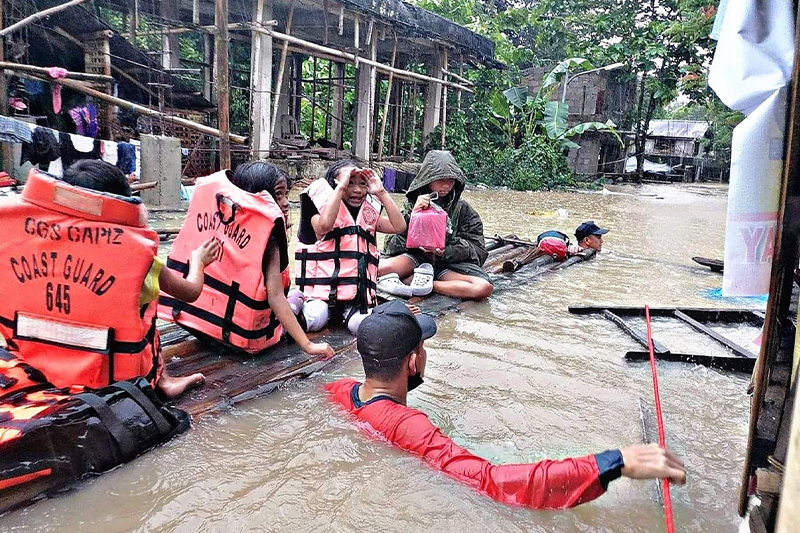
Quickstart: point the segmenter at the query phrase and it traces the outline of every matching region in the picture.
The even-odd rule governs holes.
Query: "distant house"
[[[570,79],[567,86],[566,101],[569,107],[568,122],[569,127],[584,122],[600,122],[613,121],[619,130],[627,128],[630,112],[635,104],[635,82],[621,82],[619,72],[600,71],[583,75]],[[568,161],[571,170],[577,175],[594,176],[603,173],[623,173],[624,151],[614,136],[608,133],[588,132],[580,136],[571,138],[581,147],[569,150]],[[525,71],[525,80],[530,93],[534,94],[538,91],[544,77],[553,67],[535,67]],[[560,99],[563,94],[563,88],[560,84],[553,93],[552,100]]]
[[[665,165],[671,169],[670,174],[685,181],[693,181],[713,179],[721,179],[721,168],[707,156],[704,141],[711,138],[710,124],[705,121],[681,120],[651,120],[649,125],[644,152],[646,160],[651,163]],[[635,172],[635,161],[631,166],[630,160],[625,171],[629,173],[632,165]]]

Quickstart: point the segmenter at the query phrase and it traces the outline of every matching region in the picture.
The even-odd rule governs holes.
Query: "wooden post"
[[[309,141],[313,142],[316,137],[315,132],[315,123],[316,101],[316,94],[317,86],[316,82],[317,74],[317,60],[316,56],[312,56],[312,63],[313,74],[312,83],[311,106],[311,119],[310,136]],[[302,77],[302,68],[299,75]]]
[[[371,153],[372,137],[371,125],[374,102],[376,77],[376,71],[375,67],[362,62],[357,66],[358,85],[356,123],[354,130],[354,155],[358,158],[369,161]],[[370,46],[370,58],[375,61],[377,54],[377,39]]]
[[[342,149],[342,136],[344,112],[344,102],[345,82],[344,77],[346,72],[346,68],[345,64],[336,62],[335,65],[336,72],[332,106],[332,112],[333,118],[331,126],[331,133],[330,140],[336,145],[338,149]]]
[[[1,149],[3,164],[3,170],[11,176],[14,168],[13,148],[10,143],[1,143]],[[0,70],[0,113],[4,115],[8,113],[8,105],[7,82],[4,70]],[[3,26],[3,15],[5,2],[0,0],[0,30]],[[5,61],[4,51],[5,49],[4,43],[0,39],[0,60]]]
[[[384,138],[389,111],[389,105],[394,78],[394,73],[390,71],[388,79],[387,93],[385,99],[383,111],[383,115],[378,143],[377,157],[379,161],[383,157]],[[391,61],[391,67],[395,67],[397,47],[397,37],[395,33],[394,38]]]
[[[273,48],[272,37],[261,33],[253,32],[251,36],[251,136],[251,154],[253,158],[265,158],[269,156],[270,145],[266,143],[271,139],[269,133],[272,129],[272,68]],[[273,5],[271,0],[257,0],[254,4],[253,20],[256,25],[273,18]]]
[[[326,112],[325,119],[325,125],[324,138],[329,141],[330,137],[330,118],[331,112],[332,92],[333,61],[328,60],[328,67],[327,90],[327,96],[325,108]]]
[[[204,66],[202,67],[203,75],[203,97],[213,104],[216,104],[216,93],[213,88],[213,76],[214,70],[212,66],[215,63],[214,58],[214,38],[212,34],[202,33],[203,53],[203,58]]]
[[[135,42],[138,29],[139,25],[139,7],[138,0],[131,0],[129,4],[129,13],[128,15],[129,19],[128,21],[129,25],[130,41]]]
[[[426,89],[425,102],[423,121],[422,145],[424,151],[431,141],[430,136],[433,131],[440,121],[440,111],[442,87],[442,83],[428,82]],[[439,79],[443,78],[442,67],[442,56],[437,49],[432,56],[426,62],[426,74],[431,77]]]
[[[359,51],[360,48],[360,16],[356,13],[354,20],[354,48]]]
[[[193,0],[192,9],[192,20],[193,24],[198,25],[200,24],[200,0]]]
[[[447,110],[447,106],[448,86],[444,84],[442,91],[443,91],[442,100],[442,109],[441,113],[442,117],[441,128],[441,149],[444,150],[446,143],[446,132]],[[443,51],[443,62],[445,67],[449,68],[448,61],[448,50],[445,48]]]
[[[110,30],[87,35],[84,44],[84,68],[87,73],[111,77],[111,61],[109,41],[111,34]],[[99,112],[103,118],[101,122],[100,131],[102,137],[113,141],[113,125],[115,120],[114,107],[105,102],[99,106]],[[92,86],[103,91],[106,95],[112,95],[112,83],[94,83]]]
[[[228,42],[228,0],[215,0],[215,23],[216,27],[214,53],[215,57],[218,117],[218,126],[221,133],[220,138],[220,169],[231,169],[229,112],[230,94],[229,71]]]
[[[463,79],[463,55],[459,53],[459,77]],[[458,90],[457,93],[457,110],[460,114],[461,109],[461,105],[462,91]]]
[[[409,159],[413,160],[414,156],[416,138],[417,122],[417,113],[416,106],[417,102],[418,84],[413,82],[412,90],[411,105],[412,121],[411,140],[409,154]]]
[[[394,80],[396,87],[392,92],[393,101],[391,113],[392,117],[391,122],[390,139],[389,156],[397,156],[399,141],[401,135],[403,98],[405,90],[405,86],[402,80]]]
[[[271,134],[267,140],[270,146],[276,131],[276,126],[280,121],[280,116],[278,113],[278,106],[281,100],[281,96],[280,92],[282,87],[286,65],[289,41],[284,40],[282,47],[281,55],[275,87],[275,92],[278,96],[274,99],[272,115],[274,117]],[[288,36],[291,32],[294,9],[294,0],[292,0],[289,10],[285,31]]]
[[[162,50],[161,61],[162,67],[166,70],[174,68],[179,68],[179,34],[161,33],[162,45]],[[168,20],[179,20],[178,16],[179,10],[175,0],[162,0],[158,3],[160,16]]]

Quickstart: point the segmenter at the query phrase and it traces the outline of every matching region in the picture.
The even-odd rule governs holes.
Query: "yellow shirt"
[[[155,256],[152,264],[145,278],[140,296],[139,305],[143,306],[158,299],[159,294],[159,279],[160,273],[165,264],[164,261],[157,256]]]

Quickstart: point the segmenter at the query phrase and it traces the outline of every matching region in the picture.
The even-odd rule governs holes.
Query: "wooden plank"
[[[646,334],[637,328],[634,327],[625,322],[622,318],[613,312],[605,308],[601,313],[605,318],[611,321],[640,344],[646,348],[648,348],[648,342]],[[653,348],[656,353],[668,353],[670,350],[660,343],[653,339]]]
[[[1,30],[0,31],[0,37],[3,37],[12,33],[43,18],[47,17],[70,7],[73,7],[88,0],[72,0],[62,4],[37,12],[32,15],[21,20]]]
[[[756,359],[749,359],[733,356],[721,356],[701,354],[693,354],[666,352],[656,352],[655,357],[659,360],[674,362],[684,362],[726,370],[747,373],[751,373]],[[632,361],[645,361],[649,360],[649,351],[628,351],[625,355],[626,359]]]
[[[756,359],[756,355],[698,321],[692,318],[679,310],[675,310],[672,316],[674,316],[694,329],[710,337],[730,350],[735,354],[740,357]]]

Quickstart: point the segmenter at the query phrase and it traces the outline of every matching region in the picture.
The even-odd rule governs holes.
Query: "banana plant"
[[[571,58],[561,62],[547,74],[535,96],[530,95],[527,87],[513,87],[502,92],[506,100],[500,108],[505,112],[506,124],[511,128],[514,109],[523,115],[522,121],[526,136],[534,136],[539,126],[549,138],[561,142],[566,148],[574,148],[580,146],[569,138],[590,131],[606,131],[612,133],[622,145],[622,141],[616,130],[616,125],[611,121],[603,122],[586,122],[568,128],[569,105],[558,100],[550,101],[553,92],[562,81],[569,70],[593,68],[587,59],[579,58]],[[509,140],[513,139],[513,130],[509,129]]]

